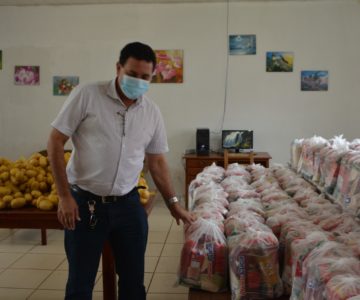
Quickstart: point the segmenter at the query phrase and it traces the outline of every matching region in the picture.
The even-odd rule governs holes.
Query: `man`
[[[86,300],[92,298],[92,292],[102,250],[105,240],[109,240],[115,259],[116,271],[118,275],[119,300],[146,300],[144,282],[144,259],[147,240],[148,226],[146,213],[140,202],[136,186],[145,156],[151,174],[172,215],[178,222],[191,223],[194,219],[192,215],[179,205],[172,186],[164,153],[168,151],[166,135],[163,121],[159,108],[144,95],[148,89],[156,63],[156,58],[152,48],[136,41],[127,45],[121,50],[119,62],[116,64],[117,78],[109,82],[90,84],[75,88],[52,124],[53,128],[48,141],[48,153],[59,195],[58,218],[65,228],[65,249],[69,265],[69,273],[66,289],[66,299]],[[66,170],[64,162],[64,145],[71,136],[74,148]]]

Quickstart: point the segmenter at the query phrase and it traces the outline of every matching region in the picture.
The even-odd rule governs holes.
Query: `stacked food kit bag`
[[[300,299],[317,300],[360,300],[360,223],[355,213],[343,206],[341,202],[330,201],[327,193],[332,187],[335,192],[338,183],[335,179],[340,172],[345,159],[348,163],[348,154],[358,150],[360,143],[347,143],[340,137],[329,142],[319,139],[311,156],[311,142],[306,143],[306,158],[301,151],[298,162],[303,164],[305,159],[312,156],[312,163],[306,162],[307,177],[304,173],[295,171],[293,166],[275,165],[268,169],[260,165],[242,166],[232,163],[226,170],[215,165],[205,168],[189,186],[189,197],[192,211],[198,218],[194,224],[185,228],[185,241],[182,252],[179,276],[180,283],[191,287],[214,292],[222,291],[230,288],[233,299],[273,299],[285,294],[292,300]],[[301,146],[306,140],[298,142],[297,148]],[[318,189],[326,186],[330,189]]]
[[[290,295],[290,299],[317,299],[321,300],[330,299],[349,299],[360,295],[359,284],[360,272],[360,227],[359,222],[355,215],[350,213],[337,203],[330,202],[324,194],[320,194],[315,186],[305,179],[301,175],[282,165],[277,165],[267,169],[256,168],[257,177],[263,178],[261,185],[254,183],[259,191],[264,188],[278,190],[277,200],[269,202],[266,211],[266,223],[278,237],[280,246],[279,252],[281,271],[285,294]],[[282,189],[290,198],[280,197]]]
[[[221,186],[220,183],[224,177],[225,170],[215,164],[204,169],[189,186],[189,204],[197,218],[196,222],[185,228],[185,242],[182,249],[180,265],[178,277],[180,284],[190,287],[212,292],[217,292],[226,290],[228,285],[228,248],[224,232],[224,226],[223,222],[228,211],[227,208],[229,204],[227,199],[228,195]]]
[[[230,164],[226,170],[215,165],[210,166],[204,169],[189,186],[189,201],[191,210],[197,217],[197,221],[191,225],[185,227],[185,242],[182,250],[179,275],[179,283],[191,287],[214,292],[225,290],[230,286],[233,299],[271,299],[282,295],[282,282],[279,274],[278,255],[279,241],[269,227],[265,225],[266,215],[261,198],[262,194],[257,192],[255,187],[251,186],[252,175],[245,167],[237,164]]]
[[[291,167],[304,177],[315,184],[330,197],[340,204],[344,209],[354,213],[360,213],[360,139],[356,139],[351,142],[346,141],[341,135],[329,140],[315,136],[307,139],[295,139],[291,145]]]

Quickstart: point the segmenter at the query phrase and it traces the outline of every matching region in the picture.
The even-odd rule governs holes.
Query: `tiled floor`
[[[40,245],[40,230],[22,229],[15,230],[5,229],[0,229],[0,300],[52,300],[63,299],[68,267],[63,247],[63,232],[59,230],[48,230],[48,245],[44,246]],[[145,283],[148,293],[147,300],[188,300],[188,289],[181,286],[176,286],[176,276],[183,239],[182,226],[178,226],[160,199],[156,204],[149,218],[149,234],[146,254],[145,277]],[[102,300],[102,274],[100,266],[93,295],[94,300]]]

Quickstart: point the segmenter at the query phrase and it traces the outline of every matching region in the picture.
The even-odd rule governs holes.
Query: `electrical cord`
[[[224,96],[224,102],[222,119],[221,124],[220,133],[222,132],[224,124],[226,114],[227,102],[228,79],[229,71],[229,52],[228,54],[229,48],[229,16],[230,4],[230,0],[227,0],[226,19],[226,37],[227,41],[226,58],[225,77]]]

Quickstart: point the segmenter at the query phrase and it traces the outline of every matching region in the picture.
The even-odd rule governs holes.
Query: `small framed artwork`
[[[38,66],[15,66],[14,79],[15,85],[39,85],[40,83],[40,67]]]
[[[328,71],[301,71],[301,91],[328,91],[328,78],[329,76]]]
[[[229,38],[229,54],[232,55],[255,55],[256,53],[256,35],[230,35]]]
[[[293,72],[294,57],[294,53],[292,52],[266,52],[266,71],[269,72]]]
[[[53,76],[53,95],[56,96],[65,96],[69,95],[73,88],[79,84],[79,77],[77,76]]]
[[[0,70],[2,70],[2,50],[0,50]]]
[[[151,83],[183,83],[183,50],[155,50],[156,57],[157,63],[152,79]]]

